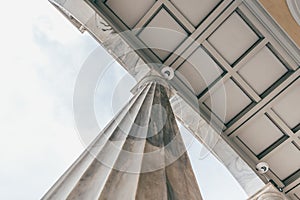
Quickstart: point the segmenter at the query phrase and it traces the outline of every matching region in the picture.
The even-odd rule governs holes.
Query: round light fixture
[[[256,165],[256,170],[259,172],[257,173],[264,174],[269,170],[269,165],[265,162],[261,162]]]
[[[173,79],[174,75],[174,70],[170,67],[166,67],[168,66],[164,67],[161,69],[161,72],[164,77],[165,78],[169,80]]]

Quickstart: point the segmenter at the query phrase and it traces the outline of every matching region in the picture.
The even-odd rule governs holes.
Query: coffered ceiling
[[[267,162],[270,166],[270,171],[266,174],[293,199],[300,200],[300,93],[299,64],[270,32],[242,0],[150,0],[109,0],[105,1],[95,0],[89,0],[90,4],[104,17],[109,21],[118,32],[126,31],[127,42],[144,58],[149,62],[172,67],[175,71],[175,75],[185,87],[197,99],[199,108],[205,115],[207,121],[213,120],[217,129],[221,129],[223,137],[235,148],[250,166],[254,169],[256,164],[262,161]]]

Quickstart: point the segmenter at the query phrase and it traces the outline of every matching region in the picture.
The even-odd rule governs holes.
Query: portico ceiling
[[[217,130],[221,130],[221,135],[243,158],[253,169],[258,162],[266,162],[271,166],[266,176],[271,179],[289,195],[291,199],[300,200],[300,112],[299,108],[300,96],[300,73],[299,69],[300,61],[299,50],[272,20],[264,15],[259,17],[264,10],[257,1],[227,0],[138,0],[105,0],[85,0],[118,32],[126,32],[122,34],[126,40],[147,63],[156,63],[158,71],[162,66],[170,66],[175,72],[176,80],[180,81],[181,87],[179,92],[190,93],[196,99],[199,112],[206,120],[211,122]],[[274,30],[280,33],[274,35]],[[268,181],[262,176],[263,181]],[[257,10],[252,8],[261,8]]]

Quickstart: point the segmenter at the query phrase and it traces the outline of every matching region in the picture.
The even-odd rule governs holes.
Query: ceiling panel
[[[222,0],[208,0],[210,1],[204,0],[171,0],[171,1],[178,10],[192,23],[195,27],[199,25],[199,23],[207,17],[221,1]]]
[[[177,81],[182,81],[176,89],[184,91],[182,94],[194,95],[198,99],[199,105],[206,116],[216,115],[222,122],[215,118],[211,119],[219,126],[225,125],[223,137],[239,151],[240,155],[254,167],[261,160],[268,162],[272,169],[266,175],[282,187],[288,188],[300,179],[300,173],[295,174],[284,181],[280,181],[299,169],[299,152],[295,144],[299,146],[300,122],[300,113],[297,109],[300,101],[300,82],[294,82],[299,78],[300,70],[296,68],[295,60],[275,37],[253,13],[246,1],[196,0],[169,0],[157,1],[109,0],[105,2],[98,0],[99,8],[108,13],[105,18],[114,20],[121,31],[125,31],[134,26],[141,28],[141,32],[133,32],[129,42],[135,48],[144,43],[151,51],[142,51],[138,52],[143,59],[172,67],[175,71]]]
[[[300,199],[300,184],[298,187],[294,189],[293,194],[297,199],[298,197],[298,200]]]
[[[214,113],[225,123],[227,123],[232,119],[252,102],[250,98],[235,84],[233,80],[230,79],[225,82],[223,86],[219,87],[216,91],[212,93],[210,97],[204,101],[204,104]]]
[[[153,6],[156,1],[154,0],[137,0],[139,1],[133,0],[106,0],[106,5],[118,16],[128,27],[133,28],[136,23],[144,16],[149,9]]]
[[[268,47],[264,47],[245,64],[238,72],[249,85],[259,94],[261,94],[272,85],[281,77],[288,71],[285,67],[270,50]]]
[[[266,115],[262,115],[260,118],[253,120],[250,121],[240,129],[237,131],[238,135],[238,137],[253,153],[257,155],[259,154],[279,139],[284,135],[280,130]]]
[[[282,99],[275,104],[272,109],[274,110],[274,111],[291,129],[297,126],[300,122],[300,114],[299,110],[300,102],[300,80],[298,79],[292,86],[292,87],[287,94],[282,97]],[[298,109],[297,111],[294,109]]]
[[[151,48],[156,55],[162,60],[164,60],[177,48],[180,43],[184,41],[188,34],[182,26],[178,24],[176,20],[162,7],[160,10],[148,24],[144,30],[140,32],[138,36],[147,46]],[[164,39],[158,39],[162,37]]]
[[[279,147],[279,149],[269,157],[266,161],[270,166],[271,170],[282,180],[286,179],[289,176],[295,172],[300,169],[300,152],[298,148],[293,144],[292,143],[288,143],[282,147]]]
[[[219,77],[220,77],[223,72],[223,71],[206,52],[200,47],[178,68],[175,73],[179,76],[180,76],[182,80],[184,80],[193,91],[195,95],[199,95],[202,92],[210,85]]]
[[[208,39],[209,43],[231,64],[233,63],[255,43],[259,38],[245,22],[235,11]]]

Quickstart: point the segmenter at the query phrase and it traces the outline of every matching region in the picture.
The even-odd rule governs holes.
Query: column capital
[[[300,2],[295,0],[286,0],[289,10],[290,10],[291,14],[295,20],[298,24],[300,27]]]
[[[171,98],[176,92],[170,84],[169,84],[167,79],[162,77],[156,72],[152,70],[141,80],[131,89],[131,93],[135,94],[137,93],[147,85],[150,83],[156,83],[160,85],[164,86],[165,89],[169,98]]]

